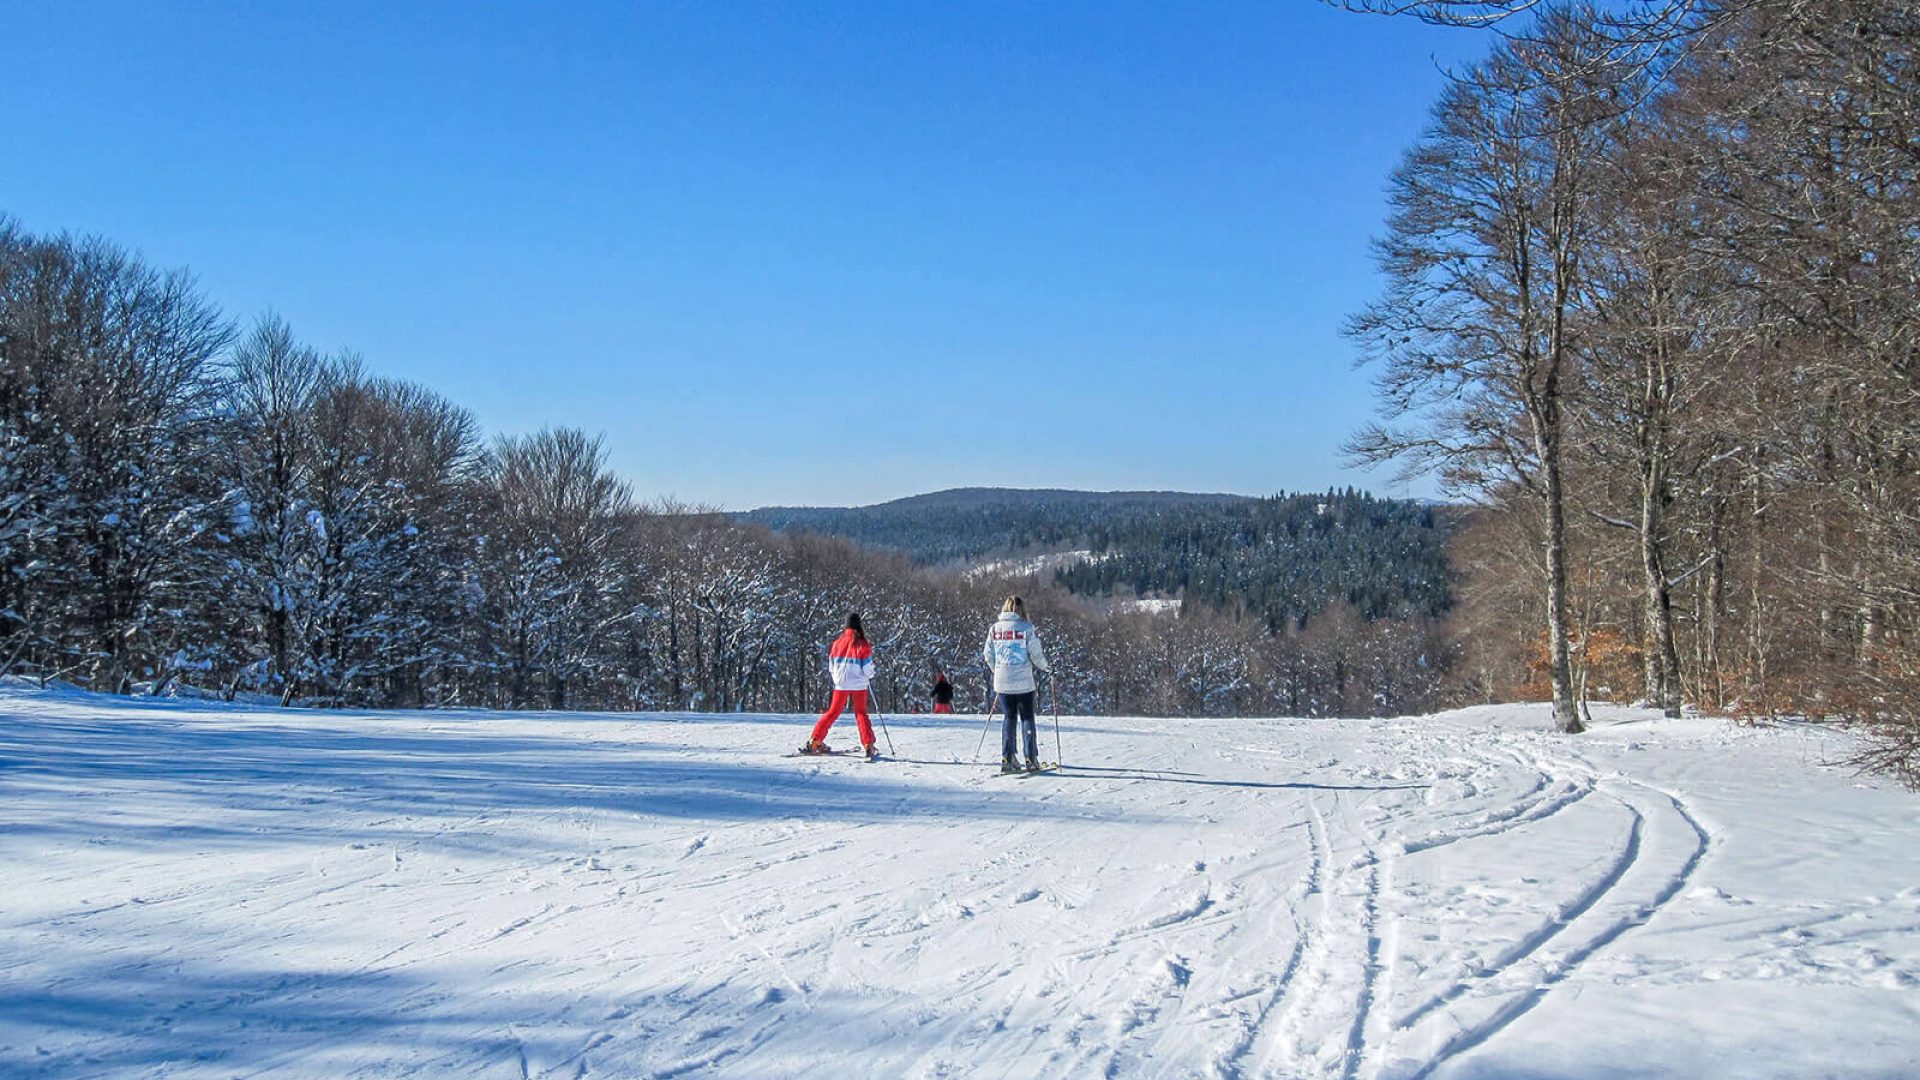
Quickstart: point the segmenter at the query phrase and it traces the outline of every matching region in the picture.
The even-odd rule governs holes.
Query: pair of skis
[[[783,756],[791,758],[812,757],[852,757],[871,762],[887,760],[879,755],[868,756],[858,751],[829,749],[818,751],[809,751],[802,749]],[[1037,768],[1028,768],[1000,769],[991,775],[1002,777],[1031,777],[1053,772],[1059,769],[1059,762],[1040,762]]]
[[[869,755],[862,751],[827,749],[810,751],[805,748],[783,755],[790,758],[813,757],[850,757],[859,758],[866,761],[875,762],[886,759],[877,753]]]

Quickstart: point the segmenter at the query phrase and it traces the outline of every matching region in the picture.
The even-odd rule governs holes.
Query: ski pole
[[[973,761],[978,765],[980,758],[980,754],[984,747],[984,740],[989,729],[993,715],[994,696],[990,690],[988,697],[988,703],[983,718],[983,725]]]
[[[890,756],[895,756],[894,746],[891,741],[890,733],[878,704],[877,692],[870,692],[870,699],[872,703],[874,718],[879,720],[888,744]]]
[[[1056,765],[1061,764],[1063,755],[1060,738],[1060,728],[1057,695],[1057,678],[1049,671],[1048,678],[1051,704],[1056,735]]]

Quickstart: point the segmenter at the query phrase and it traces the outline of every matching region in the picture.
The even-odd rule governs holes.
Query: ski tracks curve
[[[1256,997],[1257,1004],[1241,1022],[1238,1037],[1215,1056],[1211,1072],[1219,1077],[1306,1077],[1348,1080],[1425,1080],[1494,1038],[1539,1005],[1589,958],[1652,918],[1684,890],[1713,842],[1712,834],[1677,794],[1616,773],[1601,777],[1583,764],[1497,745],[1474,763],[1491,773],[1520,768],[1533,775],[1499,806],[1473,811],[1408,838],[1384,835],[1392,826],[1411,824],[1404,816],[1388,816],[1380,834],[1368,827],[1354,798],[1343,792],[1303,795],[1309,841],[1308,866],[1287,907],[1295,939]],[[1436,987],[1410,987],[1412,1006],[1394,1001],[1400,934],[1393,908],[1397,861],[1465,842],[1487,840],[1537,828],[1598,796],[1622,813],[1625,825],[1618,848],[1595,880],[1556,906],[1546,922],[1501,951],[1490,965]]]
[[[1624,810],[1628,824],[1624,841],[1600,877],[1558,907],[1549,920],[1501,952],[1489,965],[1454,982],[1395,1018],[1367,1073],[1382,1080],[1427,1080],[1457,1060],[1490,1042],[1542,1003],[1589,959],[1653,917],[1684,890],[1714,842],[1712,834],[1678,794],[1616,773],[1600,779],[1584,766],[1540,756],[1535,759],[1541,770],[1564,777],[1582,774],[1573,787],[1580,795],[1543,801],[1543,812],[1523,812],[1490,824],[1475,836],[1492,836],[1536,823],[1595,793]],[[1445,844],[1471,838],[1463,835],[1446,838]],[[1424,851],[1444,844],[1431,844],[1409,850]]]

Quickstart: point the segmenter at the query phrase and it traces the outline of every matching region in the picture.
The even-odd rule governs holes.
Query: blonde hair
[[[1007,597],[1003,604],[1001,612],[1014,612],[1023,620],[1027,618],[1026,608],[1023,599],[1017,595]]]

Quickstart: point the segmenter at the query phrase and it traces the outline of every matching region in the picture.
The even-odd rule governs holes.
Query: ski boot
[[[799,749],[799,753],[805,755],[824,755],[832,753],[824,742],[810,740]]]
[[[1043,767],[1041,762],[1036,757],[1029,757],[1026,762],[1025,771],[1029,773],[1036,773],[1041,772]]]
[[[867,761],[877,761],[879,757],[876,744],[870,743],[863,745],[863,753]]]
[[[1003,774],[1013,774],[1021,771],[1015,758],[1007,755],[1003,760],[1000,772]]]

